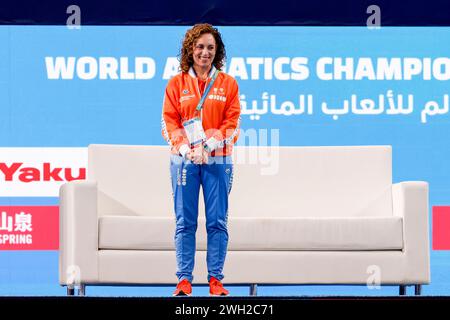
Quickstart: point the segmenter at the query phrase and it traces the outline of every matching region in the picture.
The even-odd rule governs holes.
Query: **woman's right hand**
[[[194,149],[189,151],[188,153],[191,158],[187,158],[190,160],[194,163],[197,164],[202,164],[203,162],[203,147],[201,144],[199,147],[195,147]]]

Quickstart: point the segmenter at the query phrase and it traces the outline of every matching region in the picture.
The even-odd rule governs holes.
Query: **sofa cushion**
[[[229,218],[228,223],[229,239],[228,250],[320,250],[329,251],[352,250],[401,250],[403,246],[402,217],[359,217],[335,218]],[[170,218],[160,218],[136,216],[104,216],[99,218],[99,249],[136,250],[174,250],[174,244],[175,220]],[[197,250],[206,250],[206,239],[205,218],[199,218],[197,233]]]

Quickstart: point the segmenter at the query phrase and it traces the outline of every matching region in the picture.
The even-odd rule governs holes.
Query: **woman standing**
[[[199,190],[201,184],[204,196],[207,234],[207,254],[208,280],[210,288],[210,295],[228,295],[228,291],[222,286],[224,260],[226,256],[228,240],[227,222],[228,208],[228,196],[231,190],[233,175],[233,167],[231,159],[232,148],[239,135],[240,109],[238,86],[235,79],[221,71],[225,58],[225,48],[220,34],[217,29],[208,24],[197,24],[187,31],[182,44],[180,64],[181,72],[170,80],[166,88],[162,114],[162,134],[171,147],[171,155],[170,168],[176,220],[175,240],[178,284],[173,295],[191,295],[195,252],[195,236],[197,228]]]

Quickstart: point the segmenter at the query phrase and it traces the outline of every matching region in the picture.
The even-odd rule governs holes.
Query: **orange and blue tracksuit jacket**
[[[204,102],[202,110],[199,113],[196,109],[204,90],[208,85],[216,69],[213,66],[205,83],[202,83],[196,76],[192,68],[187,72],[182,72],[170,79],[166,88],[163,105],[162,118],[161,124],[163,136],[172,148],[172,153],[178,154],[191,148],[182,124],[185,121],[197,116],[201,117],[202,121],[202,125],[206,135],[206,139],[205,143],[210,150],[214,150],[212,155],[217,156],[226,156],[231,155],[233,145],[237,140],[239,135],[240,115],[240,107],[238,86],[236,80],[232,77],[222,72],[219,73]]]

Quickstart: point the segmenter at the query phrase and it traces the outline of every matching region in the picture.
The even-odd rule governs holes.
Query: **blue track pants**
[[[186,279],[192,282],[193,278],[194,260],[196,248],[195,234],[197,229],[198,207],[200,185],[202,185],[205,207],[207,238],[207,254],[208,282],[211,276],[222,281],[224,263],[227,251],[228,237],[227,223],[228,211],[228,196],[232,188],[233,170],[231,156],[223,157],[210,157],[207,164],[198,165],[177,155],[171,155],[170,168],[174,205],[174,209],[176,216],[176,227],[174,239],[176,248],[177,270],[176,274],[179,280]]]

